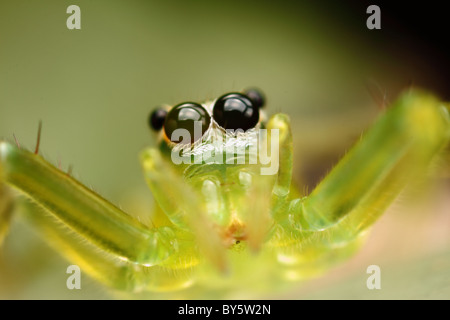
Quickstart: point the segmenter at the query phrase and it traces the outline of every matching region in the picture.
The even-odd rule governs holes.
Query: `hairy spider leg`
[[[297,279],[302,277],[309,276],[350,255],[361,245],[365,232],[388,207],[408,183],[412,182],[416,176],[426,170],[431,161],[448,142],[450,135],[450,123],[448,113],[441,102],[433,96],[421,91],[412,90],[404,94],[378,119],[374,125],[313,191],[310,195],[301,199],[295,199],[290,202],[288,219],[281,223],[275,237],[278,245],[284,246],[279,255],[279,262],[286,266],[286,276]]]
[[[0,247],[8,231],[11,219],[13,209],[14,205],[14,200],[9,189],[0,181]]]
[[[413,181],[417,174],[427,168],[435,155],[439,153],[448,142],[450,131],[450,124],[449,117],[442,103],[432,95],[419,91],[409,91],[400,97],[386,113],[382,115],[375,124],[329,174],[302,203],[301,210],[297,215],[303,219],[305,228],[311,230],[321,230],[329,228],[339,222],[355,235],[361,232],[373,223],[409,182]]]
[[[50,245],[64,256],[68,261],[79,266],[82,270],[101,283],[117,290],[137,293],[146,291],[163,292],[184,288],[192,283],[191,268],[179,268],[176,266],[170,267],[157,265],[153,266],[147,266],[124,260],[112,253],[104,250],[84,238],[72,230],[47,210],[40,206],[32,202],[28,201],[19,200],[18,205],[20,211],[39,233],[43,235]]]
[[[18,147],[6,141],[0,141],[0,180],[16,188],[33,201],[47,210],[68,227],[103,250],[123,259],[135,263],[149,266],[158,264],[167,259],[175,250],[173,245],[174,233],[170,227],[150,229],[78,182],[74,179],[47,162],[40,156]]]
[[[296,187],[292,185],[293,163],[293,141],[290,120],[288,115],[279,113],[272,116],[267,123],[267,129],[271,132],[270,130],[275,129],[279,130],[279,168],[274,186],[272,192],[272,196],[271,215],[275,221],[281,221],[288,218],[288,200],[293,197],[299,197],[300,193]]]
[[[279,164],[277,173],[273,182],[270,176],[258,175],[254,176],[250,189],[248,199],[258,199],[254,202],[250,200],[243,206],[246,209],[248,240],[249,247],[254,251],[258,251],[263,243],[270,237],[270,228],[287,212],[286,201],[290,193],[293,161],[293,148],[292,135],[290,127],[290,121],[287,115],[279,113],[272,116],[267,123],[267,136],[262,145],[267,147],[273,143],[277,143],[278,157]],[[277,137],[272,137],[272,130],[278,130]],[[273,141],[274,138],[278,138],[278,141]]]

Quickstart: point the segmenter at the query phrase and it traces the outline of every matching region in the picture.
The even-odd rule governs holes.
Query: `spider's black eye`
[[[244,91],[245,96],[246,95],[250,98],[253,103],[253,105],[259,108],[260,108],[264,107],[265,103],[265,98],[263,94],[258,89],[254,88],[250,88]]]
[[[160,130],[163,127],[165,119],[167,115],[167,111],[163,109],[156,109],[150,114],[149,123],[151,128],[156,131]]]
[[[183,142],[183,138],[177,133],[173,136],[172,135],[176,129],[185,129],[186,131],[181,134],[190,134],[190,142],[193,143],[202,137],[209,127],[210,123],[210,117],[206,110],[199,104],[190,102],[186,102],[178,105],[172,108],[167,115],[164,125],[165,134],[172,142],[176,143]],[[195,131],[196,123],[197,122],[197,126],[200,130]]]
[[[220,126],[226,129],[232,129],[234,130],[241,129],[245,131],[256,126],[259,120],[259,108],[253,104],[252,100],[246,95],[239,93],[229,93],[221,97],[215,102],[213,110],[213,117]]]

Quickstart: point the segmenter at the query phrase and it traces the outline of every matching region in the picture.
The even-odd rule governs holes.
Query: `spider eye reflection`
[[[232,129],[234,130],[241,129],[245,131],[256,126],[259,120],[259,109],[248,96],[240,93],[229,93],[221,97],[215,102],[213,110],[213,117],[220,126],[225,129]]]
[[[179,137],[177,134],[173,135],[176,129],[185,129],[190,135],[190,142],[193,143],[202,137],[209,127],[211,119],[206,110],[199,104],[191,102],[186,102],[173,107],[168,113],[164,123],[164,131],[166,135],[172,142],[177,143],[183,142],[180,136]],[[201,126],[201,132],[196,132],[195,127],[195,122],[200,122]]]

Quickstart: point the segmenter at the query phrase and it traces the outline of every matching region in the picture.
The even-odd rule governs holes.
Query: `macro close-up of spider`
[[[205,104],[186,102],[167,110],[157,109],[150,116],[151,129],[163,131],[159,149],[152,148],[142,151],[141,161],[147,182],[159,206],[152,215],[152,227],[145,226],[39,156],[38,149],[33,153],[6,141],[0,143],[1,178],[31,199],[28,217],[61,253],[95,278],[113,288],[132,292],[193,290],[186,295],[194,298],[199,291],[211,297],[233,297],[232,291],[244,296],[246,292],[274,291],[288,281],[296,281],[314,276],[353,253],[360,245],[366,231],[411,180],[426,169],[435,155],[445,147],[450,137],[450,122],[447,105],[427,93],[412,89],[399,98],[310,194],[303,195],[291,185],[293,157],[292,140],[289,117],[277,113],[264,122],[262,117],[263,95],[253,88],[245,93],[231,93]],[[171,156],[177,145],[182,144],[174,133],[179,128],[194,136],[196,122],[201,130],[197,138],[188,140],[181,152],[184,163],[175,165]],[[262,153],[250,152],[270,142],[270,159],[280,163],[275,173],[262,175]],[[3,192],[2,231],[8,222],[7,193]],[[263,138],[258,132],[252,140],[250,131],[265,127],[269,133]],[[271,279],[267,284],[260,279]],[[200,155],[200,161],[191,161]],[[248,163],[253,155],[256,161]]]
[[[141,1],[101,0],[93,1],[1,1],[0,7],[0,299],[151,299],[162,300],[209,299],[357,299],[448,298],[450,285],[449,119],[448,62],[440,35],[445,10],[411,4],[397,7],[393,3],[286,1]]]

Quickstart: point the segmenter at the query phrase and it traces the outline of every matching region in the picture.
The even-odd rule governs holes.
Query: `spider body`
[[[199,298],[245,297],[249,294],[270,292],[288,283],[315,276],[355,252],[360,246],[368,229],[416,174],[424,172],[432,160],[448,143],[450,132],[448,106],[430,94],[417,90],[405,93],[384,113],[364,136],[310,194],[304,196],[291,185],[293,154],[289,118],[281,113],[266,119],[262,109],[265,100],[254,89],[246,92],[229,94],[206,104],[188,103],[152,114],[150,122],[159,135],[159,148],[148,148],[140,154],[144,175],[158,205],[153,213],[151,226],[142,224],[39,156],[5,141],[0,142],[0,179],[33,201],[24,205],[23,213],[29,220],[59,252],[99,281],[117,290],[134,293],[145,292],[172,292],[171,297]],[[4,237],[9,220],[11,196],[3,185],[0,195],[0,241]],[[185,130],[177,135],[177,128]]]

